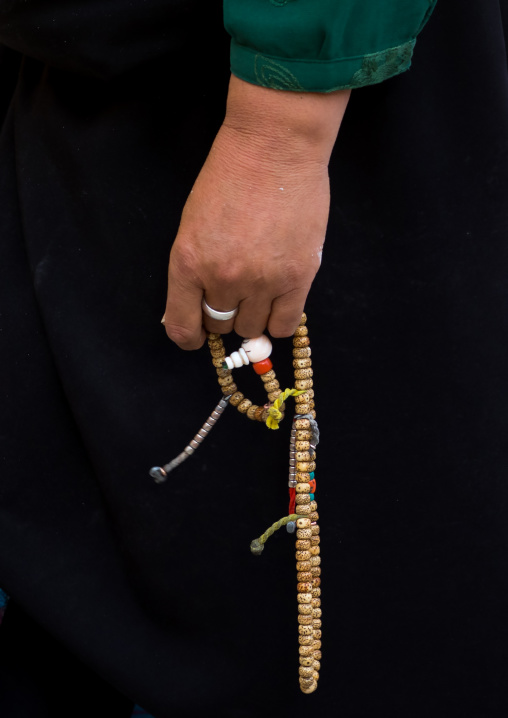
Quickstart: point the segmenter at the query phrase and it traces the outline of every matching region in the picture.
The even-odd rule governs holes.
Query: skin
[[[326,94],[285,92],[252,85],[232,76],[230,84],[225,118],[183,210],[180,226],[170,254],[167,301],[164,322],[167,335],[182,349],[191,350],[199,348],[205,340],[205,330],[224,334],[234,330],[242,337],[257,337],[267,328],[273,337],[290,336],[298,325],[311,284],[320,266],[329,210],[328,163],[349,98],[349,90]],[[228,321],[213,320],[202,313],[201,302],[204,294],[210,306],[222,312],[239,306],[238,316]]]

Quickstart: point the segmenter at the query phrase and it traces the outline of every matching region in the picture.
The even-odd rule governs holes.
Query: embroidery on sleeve
[[[381,82],[403,71],[409,67],[415,42],[413,40],[397,47],[388,49],[378,53],[367,55],[364,58],[360,69],[355,72],[351,80],[351,86],[356,87],[374,84]]]
[[[254,62],[254,71],[256,80],[260,85],[274,89],[298,91],[304,91],[296,76],[291,73],[284,65],[260,54],[256,54]]]

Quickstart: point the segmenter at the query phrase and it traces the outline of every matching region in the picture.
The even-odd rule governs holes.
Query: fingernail
[[[164,324],[165,322],[165,312],[161,320],[161,324]]]

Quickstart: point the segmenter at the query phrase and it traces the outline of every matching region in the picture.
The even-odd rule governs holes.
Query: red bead
[[[270,359],[267,358],[263,360],[252,364],[254,370],[258,375],[262,375],[266,373],[272,369],[273,365]]]
[[[315,493],[316,487],[316,479],[313,479],[309,481],[309,483],[311,488],[310,493]]]

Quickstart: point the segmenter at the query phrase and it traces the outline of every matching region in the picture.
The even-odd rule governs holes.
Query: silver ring
[[[214,309],[208,305],[204,297],[203,296],[202,304],[202,308],[204,313],[211,318],[221,321],[226,321],[231,319],[237,315],[238,311],[238,307],[232,310],[228,311],[219,311]]]

